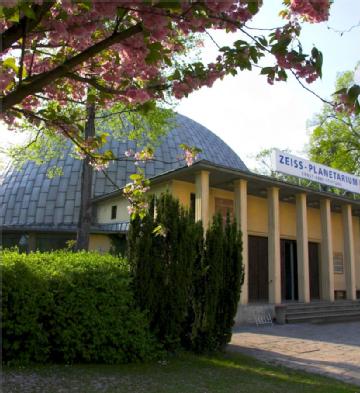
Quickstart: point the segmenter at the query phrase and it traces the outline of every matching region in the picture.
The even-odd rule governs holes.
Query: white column
[[[241,292],[240,303],[243,304],[248,304],[248,240],[247,217],[247,180],[238,180],[234,182],[235,208],[235,216],[238,228],[242,233],[242,257],[244,273],[244,280]]]
[[[334,301],[334,283],[333,260],[332,230],[331,217],[331,208],[329,199],[322,199],[320,202],[321,230],[322,230],[321,253],[321,300]]]
[[[279,189],[275,187],[268,188],[268,252],[269,274],[269,303],[277,304],[281,303],[281,271],[280,248],[280,239],[279,216]]]
[[[202,220],[203,226],[205,231],[208,228],[209,222],[209,172],[205,171],[200,172],[196,173],[195,186],[196,190],[195,203],[195,217],[196,221]]]
[[[346,293],[347,299],[356,300],[356,294],[355,271],[355,262],[354,241],[354,237],[351,204],[347,204],[342,206],[343,229],[344,243],[344,262],[345,266],[346,288]]]
[[[298,285],[299,301],[306,303],[310,301],[309,267],[308,235],[307,209],[306,200],[306,193],[301,193],[296,195],[296,225],[297,247],[298,278]]]

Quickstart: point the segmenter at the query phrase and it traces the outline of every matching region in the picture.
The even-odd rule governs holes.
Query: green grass
[[[316,375],[297,372],[284,368],[270,366],[249,357],[239,354],[222,354],[203,356],[197,356],[189,354],[183,354],[177,357],[171,357],[159,362],[115,366],[97,365],[51,366],[35,366],[22,368],[8,367],[3,368],[3,393],[33,393],[37,392],[48,393],[72,392],[87,393],[99,392],[104,393],[200,393],[322,393],[360,393],[360,388]]]

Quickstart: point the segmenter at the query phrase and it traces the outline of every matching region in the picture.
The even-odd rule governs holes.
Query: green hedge
[[[137,301],[141,308],[148,311],[151,329],[159,341],[167,350],[188,349],[198,352],[222,349],[230,340],[243,280],[242,249],[241,232],[237,230],[237,226],[228,215],[224,223],[220,215],[215,216],[204,238],[202,223],[194,220],[194,212],[185,209],[169,194],[164,194],[151,200],[149,212],[142,221],[138,218],[132,220],[128,236],[128,257],[134,279],[134,288]]]
[[[3,362],[22,364],[32,362],[64,362],[68,363],[81,362],[121,363],[151,359],[156,353],[156,344],[148,329],[148,322],[144,313],[138,310],[135,305],[131,288],[128,267],[125,261],[108,255],[101,255],[97,253],[74,253],[62,251],[50,253],[19,254],[13,251],[2,251],[1,256],[2,263],[3,299]]]

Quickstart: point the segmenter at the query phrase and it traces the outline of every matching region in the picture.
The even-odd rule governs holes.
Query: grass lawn
[[[54,366],[37,366],[21,368],[11,367],[3,367],[3,393],[70,393],[74,392],[85,393],[99,392],[104,393],[113,393],[117,392],[126,393],[226,393],[322,393],[360,393],[360,387],[344,384],[331,379],[309,374],[296,372],[283,368],[270,366],[249,357],[239,354],[221,354],[205,356],[197,356],[189,354],[183,354],[178,357],[152,363],[112,366],[96,365]]]

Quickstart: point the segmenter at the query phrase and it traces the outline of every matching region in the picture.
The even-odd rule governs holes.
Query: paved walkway
[[[284,365],[288,367],[329,376],[346,382],[355,384],[360,386],[360,322],[347,322],[332,324],[300,324],[278,325],[258,327],[254,326],[248,327],[240,327],[233,335],[229,348],[231,350],[246,353],[268,362]]]

